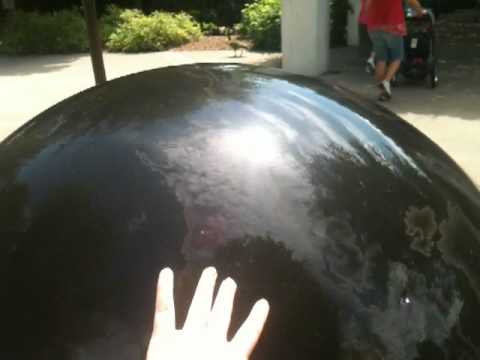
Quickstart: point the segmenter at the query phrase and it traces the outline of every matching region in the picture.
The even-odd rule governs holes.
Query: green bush
[[[108,50],[116,52],[133,52],[156,51],[163,50],[167,48],[180,45],[200,38],[202,34],[200,26],[191,16],[185,13],[180,13],[176,14],[156,11],[148,15],[144,15],[140,10],[123,10],[119,16],[118,24],[114,31],[110,33],[106,42],[106,46]]]
[[[102,33],[102,38],[104,43],[106,43],[110,37],[115,31],[119,25],[121,21],[121,15],[125,10],[113,4],[106,6],[105,11],[100,20],[100,25]]]
[[[78,9],[70,9],[47,14],[40,14],[36,12],[29,12],[17,11],[15,16],[11,17],[4,26],[0,49],[2,53],[23,54],[67,53],[76,52],[82,52],[88,50],[88,42],[85,23],[83,17]]]
[[[247,4],[242,11],[241,32],[245,37],[253,41],[255,48],[269,50],[280,50],[281,44],[281,11],[280,0],[258,0],[250,4]]]
[[[176,46],[200,38],[202,33],[200,24],[184,13],[177,14],[162,12],[154,12],[147,16],[139,10],[123,9],[111,4],[106,10],[100,21],[103,41],[109,51],[137,52],[162,50],[169,47]],[[2,24],[0,31],[0,52],[14,54],[34,54],[84,52],[88,49],[88,40],[85,22],[79,8],[64,10],[52,13],[25,12],[18,10],[15,15]],[[209,31],[213,31],[213,26],[209,25]]]

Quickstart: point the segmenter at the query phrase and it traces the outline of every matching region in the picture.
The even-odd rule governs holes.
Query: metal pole
[[[95,0],[83,0],[83,4],[89,39],[91,57],[95,80],[96,84],[98,85],[106,82],[106,76],[102,50],[102,45],[99,33],[98,21],[97,18]]]

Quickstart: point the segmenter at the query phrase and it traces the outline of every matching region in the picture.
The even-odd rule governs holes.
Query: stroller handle
[[[435,23],[436,19],[433,10],[428,8],[424,10],[423,14],[420,15],[422,16],[418,16],[415,10],[409,7],[406,10],[406,17],[408,20],[412,20],[423,21],[427,19],[433,24]]]

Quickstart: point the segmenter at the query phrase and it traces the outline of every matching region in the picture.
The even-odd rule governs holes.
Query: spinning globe
[[[436,145],[393,113],[342,88],[321,81],[253,67],[220,64],[171,67],[120,78],[67,99],[34,118],[0,144],[0,358],[7,360],[142,360],[151,334],[157,273],[167,265],[175,271],[178,321],[181,325],[200,273],[208,265],[216,266],[221,278],[231,276],[240,284],[231,329],[236,330],[255,300],[265,296],[271,303],[271,312],[264,333],[251,359],[406,360],[476,360],[480,359],[480,196],[478,190],[457,165]]]

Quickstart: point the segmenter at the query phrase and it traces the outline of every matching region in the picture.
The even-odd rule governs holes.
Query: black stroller
[[[412,9],[406,9],[406,20],[408,33],[405,39],[405,56],[401,66],[400,73],[409,80],[424,81],[428,78],[428,84],[432,89],[437,87],[439,82],[438,71],[438,64],[436,44],[435,20],[435,16],[432,10],[427,10],[425,14],[421,17],[417,17],[415,13]]]

